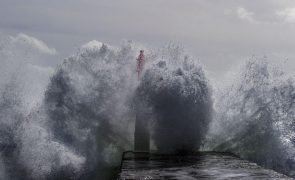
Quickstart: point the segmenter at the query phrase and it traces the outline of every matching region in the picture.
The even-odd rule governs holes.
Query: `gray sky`
[[[49,0],[0,0],[0,32],[12,34],[24,33],[42,40],[59,52],[59,58],[54,62],[49,62],[50,65],[58,63],[64,58],[75,52],[79,46],[93,39],[115,45],[119,45],[123,39],[130,39],[148,46],[158,47],[172,41],[180,43],[186,47],[189,52],[200,59],[212,76],[221,77],[231,68],[254,54],[260,56],[266,55],[270,59],[283,62],[288,58],[286,67],[290,72],[295,71],[295,0],[261,0],[257,1],[243,0]]]

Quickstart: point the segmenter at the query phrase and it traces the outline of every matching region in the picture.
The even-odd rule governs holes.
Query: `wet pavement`
[[[119,177],[120,180],[128,180],[169,179],[181,179],[185,180],[196,179],[268,179],[292,179],[286,176],[269,169],[265,169],[258,165],[242,159],[229,153],[209,152],[203,152],[193,155],[185,156],[152,154],[142,153],[136,153],[130,152],[125,154],[122,161],[121,170]]]

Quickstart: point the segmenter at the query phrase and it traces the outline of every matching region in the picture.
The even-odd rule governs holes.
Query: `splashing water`
[[[209,133],[208,138],[207,148],[222,151],[229,151],[239,155],[244,158],[255,162],[266,167],[271,168],[286,174],[293,175],[294,167],[294,117],[295,113],[294,109],[295,85],[294,79],[290,77],[276,66],[271,64],[265,59],[258,59],[254,58],[246,62],[244,66],[240,69],[240,73],[236,74],[236,78],[233,83],[216,94],[217,98],[215,106],[216,114]]]
[[[157,150],[166,153],[186,153],[194,151],[198,149],[202,143],[211,119],[211,91],[201,66],[197,61],[185,53],[183,48],[173,45],[169,45],[154,55],[154,60],[147,69],[139,87],[137,93],[138,103],[143,103],[147,104],[145,109],[150,110],[152,127],[152,138],[156,146]]]
[[[54,132],[54,136],[65,144],[74,148],[86,159],[84,170],[85,169],[87,178],[95,178],[97,169],[118,164],[122,150],[132,148],[132,126],[134,119],[130,100],[133,95],[137,82],[136,77],[133,72],[136,52],[132,44],[126,43],[119,49],[94,41],[81,48],[77,55],[75,55],[66,60],[58,69],[55,75],[51,78],[51,82],[46,92],[45,102],[47,114],[50,116],[50,126]]]
[[[212,95],[211,88],[202,67],[199,62],[187,54],[182,47],[171,44],[157,51],[145,50],[147,61],[142,78],[138,80],[136,72],[136,57],[142,46],[126,41],[118,48],[95,41],[83,45],[76,54],[67,59],[54,70],[43,65],[40,60],[55,58],[56,51],[37,39],[22,34],[15,37],[1,38],[0,53],[1,60],[0,97],[0,176],[9,179],[56,179],[60,178],[87,179],[107,179],[120,162],[121,151],[133,149],[135,118],[137,113],[147,113],[146,120],[150,124],[151,138],[156,150],[166,153],[187,153],[197,150],[205,143],[205,148],[212,150],[230,151],[263,165],[291,175],[294,170],[294,96],[294,80],[285,73],[264,60],[253,59],[246,63],[230,86],[219,91],[215,91],[214,115],[212,123]]]
[[[50,131],[47,127],[46,122],[47,117],[39,107],[42,102],[44,92],[49,81],[49,77],[54,71],[50,68],[43,66],[43,60],[49,60],[54,57],[56,51],[48,47],[42,42],[32,37],[22,34],[15,37],[1,37],[0,55],[1,63],[0,71],[1,75],[0,82],[0,108],[0,131],[1,135],[0,139],[1,155],[1,177],[6,177],[6,179],[43,179],[56,168],[62,168],[62,166],[70,166],[77,170],[83,160],[70,149],[51,138]],[[68,156],[68,160],[63,159]]]
[[[136,110],[139,104],[134,104],[134,99],[140,99],[140,103],[144,103],[153,108],[153,117],[155,122],[153,139],[159,150],[168,150],[165,146],[160,146],[164,139],[169,150],[186,149],[193,150],[198,148],[205,134],[210,119],[208,115],[210,108],[210,92],[201,67],[176,47],[169,46],[164,50],[146,55],[149,62],[146,68],[146,72],[139,86],[135,70],[135,61],[138,50],[134,44],[126,43],[120,48],[114,48],[98,42],[91,42],[90,44],[83,46],[79,53],[65,61],[52,78],[46,93],[45,102],[50,119],[49,123],[54,132],[55,137],[76,150],[86,158],[85,168],[88,175],[99,169],[116,165],[123,150],[132,149],[135,117]],[[168,141],[167,137],[172,135],[167,131],[159,132],[160,127],[171,131],[171,127],[175,129],[174,138],[181,133],[187,132],[185,137],[189,140],[181,145],[179,141]],[[191,109],[182,109],[182,115],[172,119],[168,115],[166,119],[160,116],[167,114],[170,108],[181,108],[182,103],[187,103],[186,107]],[[166,98],[171,98],[174,102],[164,110],[165,101],[161,96],[170,88],[175,94]],[[187,119],[187,114],[195,115],[201,117]],[[191,123],[177,130],[176,126]],[[155,86],[165,88],[160,91],[156,90]],[[158,64],[168,63],[165,68]],[[166,78],[159,82],[157,78]],[[169,118],[172,122],[163,122]],[[100,175],[92,174],[92,178]],[[159,76],[162,71],[164,76]],[[200,112],[204,109],[208,112]],[[180,68],[175,68],[180,64]],[[196,112],[195,108],[199,108]]]

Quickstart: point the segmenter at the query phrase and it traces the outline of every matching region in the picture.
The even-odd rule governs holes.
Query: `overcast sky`
[[[255,1],[245,0],[0,0],[0,32],[12,35],[24,33],[42,40],[59,52],[59,59],[48,64],[55,64],[76,51],[78,47],[93,39],[115,45],[119,45],[123,39],[130,39],[148,46],[158,47],[172,41],[180,43],[187,48],[189,52],[200,59],[212,76],[219,77],[224,74],[235,65],[254,55],[261,56],[265,55],[270,59],[287,63],[289,70],[295,72],[295,0],[259,0]]]

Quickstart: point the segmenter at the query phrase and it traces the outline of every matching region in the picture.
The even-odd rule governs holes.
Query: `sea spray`
[[[146,64],[142,79],[138,79],[136,72],[136,60],[139,50],[135,44],[128,42],[117,48],[97,42],[92,42],[82,47],[77,54],[69,58],[58,68],[47,89],[45,100],[46,112],[50,118],[49,123],[55,138],[73,149],[86,158],[84,178],[97,177],[104,178],[101,173],[106,172],[107,168],[118,165],[122,151],[133,149],[134,133],[136,114],[146,112],[148,117],[145,121],[150,121],[152,138],[156,145],[157,150],[162,152],[193,151],[199,148],[205,136],[211,117],[211,94],[210,87],[200,64],[191,57],[184,53],[183,49],[178,46],[170,45],[158,51],[151,51],[146,54]]]
[[[1,87],[0,91],[1,95],[1,145],[0,174],[10,179],[59,179],[63,178],[82,179],[107,179],[118,166],[123,151],[133,149],[135,120],[139,105],[146,105],[144,109],[149,117],[151,137],[156,146],[156,150],[163,152],[190,152],[199,148],[203,141],[211,119],[211,90],[200,63],[185,53],[182,47],[171,44],[159,50],[153,51],[145,49],[147,63],[143,72],[143,76],[139,81],[136,72],[136,58],[142,46],[129,42],[125,42],[119,47],[114,47],[95,41],[83,45],[77,53],[68,58],[56,68],[55,72],[39,63],[38,59],[51,59],[47,57],[55,54],[55,50],[47,47],[44,43],[34,38],[24,35],[16,37],[10,37],[1,43],[2,78],[0,79]],[[31,79],[30,84],[27,79]]]
[[[0,140],[1,152],[1,174],[7,179],[44,179],[50,175],[54,170],[54,168],[60,169],[64,166],[73,167],[76,171],[83,162],[83,157],[80,157],[70,149],[50,138],[50,130],[46,124],[46,114],[42,113],[40,105],[42,103],[44,92],[49,81],[49,77],[53,72],[52,68],[44,66],[43,61],[54,58],[56,51],[48,47],[45,43],[27,35],[21,34],[14,37],[10,36],[0,40],[1,42],[0,55],[1,63],[0,72],[1,76],[0,81],[0,108],[0,120],[1,126],[0,130],[1,136]],[[68,157],[67,161],[63,161],[61,157]],[[75,167],[71,165],[78,165]]]
[[[268,62],[266,58],[260,58],[254,57],[243,65],[235,75],[231,84],[223,88],[221,86],[219,91],[214,93],[216,97],[215,108],[215,115],[214,120],[211,125],[210,132],[208,136],[207,146],[211,149],[222,151],[230,151],[246,159],[256,162],[261,165],[290,175],[294,175],[294,121],[295,113],[294,109],[295,89],[295,84],[294,79],[287,74],[277,66],[273,65]]]
[[[170,44],[155,53],[153,62],[148,66],[135,95],[141,100],[137,103],[145,103],[151,114],[151,118],[146,120],[151,120],[151,124],[152,138],[158,151],[164,153],[187,153],[197,151],[203,142],[205,136],[211,119],[212,102],[211,97],[211,90],[207,79],[200,63],[195,59],[187,54],[181,46]]]
[[[81,47],[77,54],[65,60],[63,64],[59,66],[46,91],[45,102],[46,112],[50,118],[49,124],[54,134],[54,137],[68,146],[73,148],[87,159],[84,168],[84,172],[81,178],[107,178],[102,175],[106,170],[106,168],[118,165],[122,151],[132,149],[134,126],[134,120],[135,116],[132,105],[132,98],[138,82],[135,71],[135,61],[137,50],[132,43],[126,42],[119,48],[115,48],[97,41],[93,41]]]

